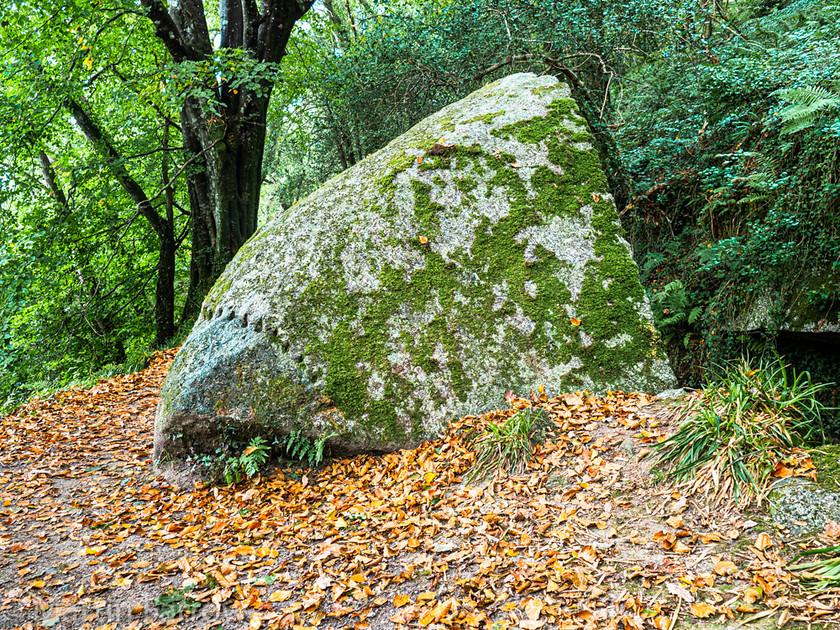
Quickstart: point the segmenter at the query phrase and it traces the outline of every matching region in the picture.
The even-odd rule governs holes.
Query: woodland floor
[[[0,626],[4,628],[372,628],[613,628],[625,630],[735,628],[750,620],[754,627],[838,627],[840,591],[809,595],[784,566],[804,541],[793,541],[761,515],[712,508],[652,480],[647,447],[670,429],[662,407],[644,395],[567,395],[536,403],[548,410],[557,427],[526,475],[472,486],[463,480],[475,457],[460,438],[465,428],[514,413],[512,409],[460,421],[446,437],[411,451],[331,461],[316,471],[276,470],[235,487],[180,491],[154,472],[150,455],[157,393],[175,351],[158,354],[147,370],[30,403],[2,422],[0,432]],[[823,535],[823,544],[840,534],[836,528]],[[531,405],[531,401],[514,399],[513,408]],[[191,611],[168,618],[188,604]],[[168,594],[168,604],[153,603]]]

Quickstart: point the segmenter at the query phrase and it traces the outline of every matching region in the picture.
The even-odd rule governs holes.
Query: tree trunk
[[[155,345],[161,347],[173,337],[175,330],[174,326],[175,312],[174,304],[175,300],[174,288],[175,282],[175,255],[177,247],[172,224],[168,221],[163,221],[164,229],[158,236],[159,248],[158,269],[155,298],[155,320],[156,326]]]
[[[181,321],[184,325],[197,315],[204,297],[227,264],[256,229],[257,223],[268,106],[273,83],[272,79],[260,79],[257,88],[241,84],[235,88],[224,81],[216,88],[217,102],[209,103],[192,96],[186,98],[181,112],[181,128],[188,157],[200,156],[197,169],[188,175],[187,181],[192,217],[192,251],[189,288]],[[276,64],[282,59],[294,25],[310,7],[313,0],[263,0],[259,9],[253,0],[219,0],[220,49],[241,49],[246,56],[258,62]],[[170,0],[166,7],[161,0],[141,0],[155,26],[155,31],[176,63],[211,61],[214,53],[209,34],[202,0]]]

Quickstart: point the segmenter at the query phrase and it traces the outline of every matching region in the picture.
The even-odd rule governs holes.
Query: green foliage
[[[814,127],[822,115],[828,114],[831,109],[840,106],[840,89],[835,85],[831,91],[820,86],[799,88],[792,88],[780,90],[776,95],[787,104],[779,113],[782,123],[781,135],[788,135]]]
[[[245,477],[249,479],[259,474],[259,468],[270,458],[271,448],[267,441],[262,436],[255,436],[239,457],[223,457],[223,469],[222,474],[227,485],[239,483]]]
[[[122,168],[151,197],[163,189],[167,173],[174,174],[183,158],[176,127],[166,121],[178,120],[178,111],[161,88],[168,83],[162,46],[154,39],[151,21],[120,2],[108,7],[87,1],[68,4],[47,0],[43,2],[17,2],[5,8],[0,26],[0,68],[4,75],[4,89],[0,99],[0,159],[4,173],[0,193],[3,212],[0,221],[0,383],[0,399],[20,400],[36,390],[52,389],[90,378],[109,366],[128,363],[152,345],[155,328],[155,288],[159,262],[157,237],[113,174]],[[176,236],[183,236],[190,217],[178,209],[190,206],[184,187],[172,186],[173,215],[170,220]],[[106,133],[96,144],[84,136],[69,104],[78,104]],[[182,248],[176,260],[176,294],[185,292],[190,253]],[[155,211],[166,217],[163,194],[154,199]],[[102,147],[107,141],[121,157],[106,158]]]
[[[709,381],[705,389],[696,397],[678,406],[675,418],[680,424],[676,433],[658,445],[658,457],[670,465],[668,477],[687,484],[693,489],[706,491],[718,501],[732,497],[743,502],[762,501],[776,464],[791,457],[793,450],[822,433],[822,415],[826,410],[818,395],[829,385],[814,383],[807,372],[798,372],[786,365],[780,358],[773,362],[762,361],[753,367],[749,359],[743,358],[735,364],[727,366],[719,380]]]
[[[370,11],[367,3],[351,0],[345,12],[314,11],[304,18],[308,27],[296,32],[284,65],[281,95],[273,109],[269,152],[272,197],[287,207],[331,175],[354,164],[431,113],[506,74],[524,71],[560,73],[549,63],[568,64],[588,85],[599,105],[609,107],[608,86],[619,86],[627,69],[659,45],[657,31],[681,16],[680,4],[661,0],[631,0],[619,3],[602,0],[573,0],[559,4],[551,0],[484,0],[392,2]]]
[[[820,445],[808,451],[814,465],[817,477],[816,481],[818,486],[828,491],[833,492],[840,493],[840,443]]]
[[[692,326],[698,321],[702,312],[702,307],[691,305],[686,295],[685,288],[681,281],[675,280],[653,294],[650,299],[654,317],[657,327],[662,334],[665,341],[669,342],[673,340],[674,335],[681,333],[684,326]],[[688,345],[689,331],[682,344]]]
[[[838,285],[829,272],[840,255],[840,181],[837,177],[840,154],[840,112],[835,99],[840,63],[838,7],[828,0],[803,0],[780,3],[773,9],[749,3],[732,4],[723,9],[706,31],[686,32],[676,40],[666,33],[660,53],[631,69],[621,105],[622,125],[616,134],[638,195],[622,218],[637,255],[647,263],[644,276],[650,292],[680,280],[689,304],[702,310],[694,324],[669,322],[672,355],[678,357],[675,367],[685,383],[701,384],[701,371],[737,355],[743,344],[733,343],[727,331],[738,330],[735,320],[768,285],[785,300],[815,275],[825,279],[814,290],[826,305],[838,300]]]
[[[497,471],[504,471],[512,476],[524,473],[531,458],[534,446],[545,440],[545,433],[550,424],[549,414],[542,408],[525,408],[510,416],[501,425],[490,421],[482,434],[474,438],[473,445],[476,452],[476,461],[469,477],[470,481],[485,478]]]
[[[176,617],[182,613],[191,614],[195,612],[202,606],[203,603],[187,595],[195,588],[191,586],[180,589],[176,589],[172,587],[167,588],[167,591],[152,601],[158,607],[160,614],[169,619]]]
[[[293,459],[307,463],[311,467],[317,466],[323,461],[324,455],[324,451],[327,440],[337,436],[337,433],[323,433],[317,439],[313,440],[303,435],[301,431],[296,430],[292,430],[285,440],[284,447],[288,456]]]
[[[840,545],[810,550],[800,553],[794,560],[804,556],[823,555],[828,556],[817,561],[789,566],[792,571],[801,572],[799,577],[808,584],[812,590],[821,591],[840,587]]]

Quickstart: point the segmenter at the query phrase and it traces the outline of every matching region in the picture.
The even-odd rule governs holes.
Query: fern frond
[[[804,88],[791,88],[780,90],[776,93],[779,98],[788,105],[781,110],[782,130],[780,135],[789,135],[809,128],[815,125],[822,113],[840,105],[840,88],[836,87],[829,90],[821,86],[813,86]]]

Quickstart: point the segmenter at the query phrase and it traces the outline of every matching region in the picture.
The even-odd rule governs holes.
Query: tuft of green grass
[[[532,452],[535,445],[545,439],[545,431],[550,422],[549,416],[545,409],[531,407],[522,409],[501,423],[488,422],[485,431],[474,439],[473,445],[476,453],[476,461],[468,478],[471,481],[482,478],[486,478],[498,471],[503,470],[514,476],[523,474],[532,458]]]
[[[811,550],[800,553],[795,559],[805,556],[822,555],[827,555],[828,557],[812,562],[790,566],[791,570],[801,572],[799,578],[809,583],[812,590],[820,591],[835,588],[840,588],[840,545]]]
[[[719,380],[707,382],[707,387],[697,396],[676,406],[676,420],[681,424],[676,433],[657,446],[659,459],[669,464],[668,478],[683,485],[689,492],[709,494],[714,505],[730,500],[746,505],[762,502],[771,484],[772,475],[780,463],[806,459],[806,454],[799,448],[817,436],[823,437],[821,416],[827,410],[817,395],[831,384],[813,383],[808,372],[798,372],[785,365],[781,358],[773,362],[762,361],[753,367],[749,358],[742,358],[736,364],[727,366]]]

